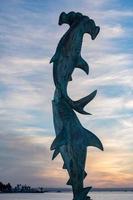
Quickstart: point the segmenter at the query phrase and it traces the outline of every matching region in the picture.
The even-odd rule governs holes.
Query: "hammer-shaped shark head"
[[[61,25],[65,23],[65,24],[69,24],[70,26],[76,21],[80,20],[80,19],[83,15],[80,13],[76,13],[72,11],[67,14],[64,12],[63,11],[60,15],[58,24]]]
[[[76,13],[72,11],[67,14],[64,12],[62,12],[59,18],[59,22],[58,23],[59,25],[66,24],[70,25],[70,27],[74,27],[80,25],[82,29],[83,32],[86,33],[90,34],[91,35],[91,39],[94,40],[97,36],[100,30],[100,27],[95,24],[94,20],[90,19],[89,17],[85,16],[80,13]]]
[[[85,32],[88,33],[91,35],[91,39],[94,40],[97,36],[100,30],[100,28],[98,25],[97,27],[94,21],[95,20],[90,19],[86,19],[89,18],[85,16],[86,25],[85,23],[84,27],[85,26],[87,31]]]

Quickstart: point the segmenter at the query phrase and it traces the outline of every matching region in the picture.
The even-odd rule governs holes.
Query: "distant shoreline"
[[[24,191],[22,192],[13,192],[15,191],[9,192],[0,192],[0,194],[19,193],[60,193],[67,192],[71,192],[73,191],[69,188],[49,188],[45,189],[45,190],[41,192],[42,191],[27,192],[29,191],[25,192]],[[133,192],[133,188],[92,188],[91,192]]]
[[[98,192],[96,191],[100,192],[101,190],[101,192],[106,191],[104,192],[108,191],[112,191],[110,192],[115,191],[121,191],[125,192],[128,191],[132,191],[133,193],[133,188],[93,188],[92,187],[91,192]],[[45,192],[71,192],[72,191],[71,188],[49,188],[45,189],[48,190]]]

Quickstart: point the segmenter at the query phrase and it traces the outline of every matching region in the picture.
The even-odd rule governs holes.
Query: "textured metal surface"
[[[98,26],[96,26],[94,21],[88,17],[83,15],[80,13],[71,12],[67,14],[64,11],[59,18],[59,26],[65,23],[69,25],[70,27],[60,40],[55,53],[50,62],[53,63],[53,76],[55,87],[55,91],[54,98],[52,102],[53,110],[53,117],[56,136],[51,146],[51,150],[55,150],[54,151],[52,160],[60,153],[64,162],[63,169],[66,169],[70,177],[67,184],[72,186],[74,200],[86,200],[90,198],[86,196],[91,188],[91,187],[84,188],[83,181],[87,174],[85,171],[85,165],[87,150],[87,146],[93,146],[103,150],[102,144],[98,137],[88,130],[83,127],[80,122],[74,110],[82,114],[90,114],[84,111],[84,107],[95,97],[97,91],[96,90],[87,96],[77,101],[73,101],[67,94],[67,86],[69,81],[72,81],[72,74],[75,68],[81,68],[87,75],[89,72],[89,67],[87,63],[81,56],[81,49],[83,38],[84,33],[89,33],[93,41],[98,34],[100,29]]]

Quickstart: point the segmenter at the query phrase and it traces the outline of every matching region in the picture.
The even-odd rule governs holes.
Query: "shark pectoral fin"
[[[76,111],[82,114],[87,114],[91,115],[91,114],[86,112],[86,111],[83,110],[86,105],[91,101],[92,101],[92,98],[93,100],[96,95],[97,91],[98,90],[93,91],[92,93],[85,97],[80,99],[81,100],[75,101],[73,103],[74,106],[73,106]]]
[[[81,69],[87,74],[89,73],[89,67],[86,61],[85,61],[80,55],[77,63],[76,68],[80,68]]]
[[[83,141],[83,145],[87,146],[91,146],[96,147],[103,151],[104,149],[102,144],[98,137],[94,134],[88,130],[84,128],[82,129],[84,129],[82,137],[83,139],[82,143]]]
[[[55,158],[60,152],[59,148],[58,148],[56,149],[55,150],[53,154],[52,159],[53,161]]]
[[[66,140],[64,134],[65,136],[64,132],[61,131],[56,137],[53,142],[50,148],[52,150],[56,149],[63,145],[66,145]]]

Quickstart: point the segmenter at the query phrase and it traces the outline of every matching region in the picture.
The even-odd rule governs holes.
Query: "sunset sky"
[[[53,161],[51,161],[52,153],[50,150],[50,145],[55,136],[52,118],[52,110],[51,101],[53,97],[54,87],[52,76],[52,63],[50,66],[49,61],[53,55],[60,38],[69,29],[67,25],[58,26],[58,20],[59,16],[62,11],[68,12],[72,11],[81,12],[86,15],[95,20],[96,25],[100,26],[101,30],[96,40],[92,41],[89,35],[85,34],[82,49],[82,56],[88,63],[90,67],[90,73],[88,77],[83,71],[76,69],[73,75],[73,81],[69,84],[68,91],[72,99],[78,99],[90,93],[97,88],[98,91],[97,96],[85,109],[92,113],[92,116],[85,116],[77,114],[84,127],[96,134],[101,140],[104,146],[104,152],[92,147],[88,147],[88,155],[86,165],[86,170],[88,174],[85,180],[86,185],[90,185],[94,187],[133,187],[133,80],[133,1],[129,0],[24,0],[0,0],[0,104],[0,181],[5,183],[9,182],[13,185],[20,184],[28,184],[33,186],[64,187],[68,179],[66,171],[62,169],[62,161],[60,155]]]

